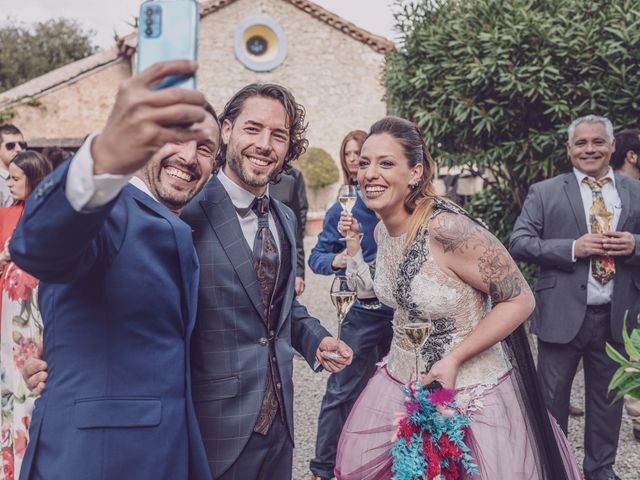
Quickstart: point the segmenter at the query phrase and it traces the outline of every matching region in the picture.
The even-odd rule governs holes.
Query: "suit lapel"
[[[194,324],[195,316],[194,316],[197,299],[197,283],[199,272],[199,267],[190,229],[176,214],[172,212],[135,186],[127,186],[135,200],[168,221],[173,230],[178,252],[182,282],[182,296],[185,300],[184,309],[186,326],[184,325],[188,332],[192,331]]]
[[[272,202],[273,210],[277,216],[285,234],[291,247],[289,252],[290,258],[291,271],[287,272],[280,272],[281,275],[289,275],[285,284],[285,290],[277,326],[278,330],[283,324],[290,312],[292,304],[292,297],[295,293],[294,287],[295,277],[296,253],[296,239],[293,225],[294,223],[290,213],[284,209],[279,201]]]
[[[620,217],[619,217],[616,230],[621,232],[628,217],[630,209],[630,194],[625,180],[619,174],[614,174],[615,178],[616,189],[620,198],[621,208]]]
[[[206,186],[205,199],[200,201],[200,205],[204,212],[208,221],[220,242],[253,305],[262,319],[266,322],[260,291],[253,265],[253,258],[246,241],[239,223],[235,209],[226,191],[218,179],[214,177]]]
[[[573,212],[578,228],[580,235],[588,234],[585,212],[579,185],[575,176],[572,172],[565,175],[564,185],[564,189],[570,206]]]

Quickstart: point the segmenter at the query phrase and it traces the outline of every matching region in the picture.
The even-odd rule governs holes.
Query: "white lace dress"
[[[465,283],[446,274],[430,254],[428,229],[424,228],[409,248],[405,249],[405,236],[392,237],[381,222],[378,233],[378,252],[373,286],[378,299],[395,309],[394,326],[418,322],[432,322],[432,332],[422,351],[423,369],[427,370],[465,338],[486,315],[491,308],[489,296]],[[510,368],[499,343],[465,363],[460,367],[456,382],[456,401],[459,408],[473,418],[469,436],[473,455],[479,467],[481,479],[545,479],[539,465],[539,456],[530,437],[529,422],[519,402]],[[336,463],[336,478],[343,480],[378,480],[392,478],[389,448],[396,428],[393,424],[397,412],[404,412],[404,396],[400,387],[415,376],[415,358],[413,349],[407,338],[396,330],[389,353],[355,404],[341,434]],[[568,474],[566,478],[581,478],[577,465],[557,424],[554,429]],[[434,216],[442,211],[434,208]]]

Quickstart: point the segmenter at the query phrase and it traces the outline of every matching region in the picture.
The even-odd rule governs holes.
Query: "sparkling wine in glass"
[[[413,346],[415,355],[415,363],[416,381],[419,381],[419,365],[420,351],[426,342],[430,335],[432,330],[432,323],[428,321],[426,322],[418,322],[401,325],[396,326],[396,331],[405,336]]]
[[[356,202],[357,196],[357,187],[354,185],[341,185],[338,194],[338,199],[344,211],[350,214]]]
[[[330,296],[333,304],[337,311],[338,325],[338,329],[337,340],[340,340],[342,324],[346,315],[355,302],[357,297],[357,293],[355,289],[350,286],[345,275],[336,275],[332,283]],[[335,352],[327,352],[323,355],[328,358],[333,358],[335,359],[340,357],[339,353]]]
[[[339,191],[338,195],[338,199],[340,203],[343,210],[348,213],[351,213],[357,199],[357,186],[353,185],[341,185]],[[363,234],[359,233],[357,237],[351,236],[347,236],[346,238],[342,238],[339,240],[346,241],[358,239],[361,240]]]

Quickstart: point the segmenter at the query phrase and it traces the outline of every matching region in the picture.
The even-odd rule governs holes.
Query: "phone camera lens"
[[[146,15],[150,17],[151,16],[153,15],[153,9],[151,8],[147,8],[146,11]]]
[[[147,36],[151,36],[153,34],[153,30],[150,28],[146,28],[145,33]]]
[[[153,23],[153,19],[151,18],[147,18],[145,21],[145,22],[147,26],[151,26]]]

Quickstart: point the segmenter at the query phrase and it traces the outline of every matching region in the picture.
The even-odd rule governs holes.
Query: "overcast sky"
[[[29,23],[63,16],[77,19],[87,28],[93,29],[96,33],[95,43],[104,49],[112,46],[114,31],[121,35],[129,33],[132,29],[127,23],[131,23],[137,14],[141,0],[0,0],[0,18],[11,17],[20,21]],[[392,7],[394,0],[312,0],[316,3],[367,30],[394,40]]]

